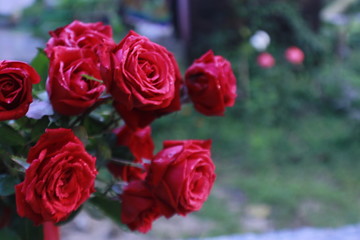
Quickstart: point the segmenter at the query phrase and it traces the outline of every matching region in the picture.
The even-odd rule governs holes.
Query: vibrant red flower
[[[40,78],[36,71],[32,67],[27,64],[22,62],[12,61],[0,61],[0,121],[17,119],[21,117],[25,116],[33,99],[32,96],[32,84],[36,84],[40,82]]]
[[[96,80],[101,78],[98,66],[97,65],[97,55],[89,49],[72,48],[64,47],[53,47],[50,58],[49,77],[47,83],[47,89],[51,103],[55,111],[64,115],[79,115],[95,104],[105,89],[105,85]],[[96,79],[95,80],[88,79],[85,75],[86,75]]]
[[[201,113],[209,116],[216,115],[224,115],[225,107],[230,107],[234,105],[237,94],[236,79],[232,70],[230,62],[221,56],[215,56],[213,52],[210,50],[194,62],[187,70],[185,76],[188,93],[194,105],[195,109]]]
[[[127,146],[135,157],[135,158],[139,159],[143,158],[147,159],[151,159],[153,156],[153,152],[155,147],[151,135],[151,128],[152,127],[148,126],[142,129],[135,130],[135,131],[130,128],[126,125],[121,127],[114,130],[114,132],[117,136],[117,145]]]
[[[49,221],[56,223],[65,219],[83,203],[87,200],[92,192],[94,192],[94,182],[97,172],[95,165],[95,158],[87,153],[82,142],[78,139],[70,129],[58,128],[60,129],[47,129],[35,145],[29,150],[27,161],[30,165],[26,171],[24,181],[16,186],[16,205],[19,216],[30,218],[37,225]]]
[[[152,226],[152,222],[161,216],[157,203],[156,199],[153,198],[152,194],[148,188],[143,181],[132,181],[125,189],[123,193],[120,195],[122,202],[121,221],[125,224],[132,230],[136,230],[145,233],[149,231]]]
[[[146,182],[151,189],[154,196],[159,202],[160,212],[167,217],[170,217],[176,213],[181,215],[185,215],[193,211],[199,210],[207,199],[216,177],[215,172],[215,166],[211,159],[210,153],[211,141],[190,140],[184,141],[165,141],[163,150],[158,153],[154,158],[151,164],[148,176]]]
[[[174,57],[170,52],[163,47],[138,34],[131,30],[124,39],[114,48],[107,53],[104,53],[101,58],[101,73],[107,89],[114,99],[114,105],[128,126],[134,129],[138,128],[142,128],[148,125],[157,118],[163,115],[180,109],[180,93],[181,77],[179,69]]]
[[[112,38],[112,30],[111,26],[104,25],[100,22],[92,23],[84,23],[80,21],[76,20],[71,23],[65,26],[49,32],[51,36],[46,45],[45,51],[50,58],[54,47],[59,46],[65,46],[73,48],[88,48],[94,51],[96,51],[99,46],[104,45],[111,45],[115,44]]]

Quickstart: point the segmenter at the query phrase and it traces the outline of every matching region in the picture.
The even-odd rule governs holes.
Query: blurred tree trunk
[[[190,62],[194,59],[199,57],[209,49],[214,49],[214,51],[220,50],[234,46],[238,46],[240,37],[239,34],[239,29],[238,18],[231,0],[188,0],[190,12],[189,13],[190,21],[188,48],[187,58]]]
[[[324,7],[324,0],[301,0],[300,3],[301,13],[305,20],[307,22],[309,26],[314,32],[318,32],[320,28],[321,23],[320,14],[321,9]]]

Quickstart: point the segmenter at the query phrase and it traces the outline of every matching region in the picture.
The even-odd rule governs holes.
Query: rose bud
[[[108,164],[108,168],[111,173],[117,177],[119,177],[124,181],[141,180],[145,179],[147,173],[146,171],[150,163],[150,161],[153,157],[154,143],[151,137],[151,129],[149,125],[143,129],[133,130],[125,125],[119,128],[118,128],[113,131],[117,136],[117,146],[124,146],[128,148],[133,156],[134,157],[133,162],[142,165],[143,169],[139,167],[127,166],[115,162],[111,162]]]
[[[132,31],[130,31],[124,39],[114,48],[108,52],[101,55],[101,74],[107,89],[114,99],[114,106],[124,120],[127,125],[133,129],[139,128],[143,128],[148,125],[157,118],[165,114],[176,111],[180,109],[180,94],[181,76],[178,66],[174,57],[167,49]]]
[[[65,26],[49,32],[51,36],[46,45],[45,51],[48,57],[50,57],[52,53],[54,47],[59,46],[65,46],[73,48],[88,48],[95,51],[99,45],[111,45],[115,44],[112,38],[112,30],[111,26],[104,25],[100,22],[92,23],[84,23],[80,21],[76,20],[71,23]]]
[[[37,225],[50,221],[54,223],[65,220],[74,211],[79,208],[81,204],[85,202],[94,191],[94,183],[97,172],[95,165],[96,159],[87,153],[82,142],[78,139],[70,129],[58,128],[60,129],[47,129],[45,133],[41,136],[36,144],[29,150],[27,161],[30,165],[26,171],[24,181],[15,187],[16,193],[16,205],[19,216],[29,218]]]
[[[215,56],[213,52],[210,50],[194,62],[187,70],[185,76],[188,93],[193,103],[196,110],[205,115],[210,116],[217,115],[221,116],[224,115],[225,107],[230,107],[234,105],[237,94],[236,80],[230,62],[221,56]]]
[[[152,193],[143,181],[131,181],[124,191],[120,196],[122,202],[121,204],[122,208],[121,215],[121,219],[122,223],[126,224],[132,231],[136,230],[140,232],[145,233],[149,231],[152,226],[152,222],[161,216],[157,203],[156,199],[154,199]]]
[[[258,55],[257,59],[257,63],[260,67],[265,68],[271,68],[275,65],[275,61],[274,57],[270,54],[266,52],[264,52],[259,55]]]
[[[285,57],[287,61],[293,64],[297,65],[301,64],[304,60],[304,56],[305,58],[303,51],[299,48],[295,46],[294,46],[287,48],[285,52]]]
[[[146,182],[151,189],[154,196],[159,201],[160,213],[169,218],[176,213],[184,216],[189,213],[195,211],[200,210],[203,204],[207,199],[216,177],[215,172],[215,166],[211,159],[210,153],[211,141],[191,140],[183,141],[165,141],[163,145],[163,149],[154,157],[151,164]]]
[[[97,64],[97,55],[88,49],[61,47],[54,47],[50,58],[49,77],[46,86],[50,101],[55,111],[61,114],[70,116],[74,115],[78,115],[84,112],[95,104],[105,89],[105,87],[100,80],[101,76]]]
[[[36,71],[32,67],[27,64],[22,62],[12,61],[0,61],[0,121],[17,119],[21,117],[25,116],[33,99],[32,96],[32,84],[36,84],[40,82],[40,77]]]

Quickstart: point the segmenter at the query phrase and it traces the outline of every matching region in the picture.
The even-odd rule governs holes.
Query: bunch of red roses
[[[224,114],[225,108],[233,105],[236,97],[236,80],[229,62],[221,56],[215,56],[211,50],[195,61],[187,70],[183,79],[174,56],[166,49],[131,30],[118,45],[112,40],[112,28],[99,23],[85,23],[75,21],[68,25],[50,32],[51,37],[47,44],[44,52],[40,52],[33,62],[34,68],[25,63],[5,60],[0,62],[0,149],[0,227],[15,228],[22,219],[16,216],[12,199],[15,191],[16,211],[19,216],[29,218],[37,225],[50,222],[55,223],[66,220],[88,200],[109,214],[105,205],[111,202],[121,206],[121,221],[131,229],[146,232],[151,229],[152,222],[161,216],[170,217],[176,214],[184,215],[200,209],[207,198],[215,180],[215,167],[211,159],[211,140],[164,141],[162,150],[155,155],[150,123],[161,116],[180,110],[182,103],[181,99],[191,99],[197,111],[209,116]],[[49,63],[46,84],[35,70],[47,69]],[[46,65],[39,66],[39,59],[43,59]],[[125,124],[119,127],[121,118]]]

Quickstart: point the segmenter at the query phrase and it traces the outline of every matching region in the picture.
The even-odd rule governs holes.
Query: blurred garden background
[[[164,45],[176,55],[183,73],[190,64],[209,49],[213,49],[216,55],[222,55],[231,61],[238,81],[238,97],[235,106],[227,109],[225,116],[208,118],[196,112],[191,105],[183,107],[182,111],[159,119],[152,124],[152,131],[159,151],[163,139],[213,139],[213,158],[217,167],[217,181],[211,195],[201,211],[184,218],[177,218],[169,224],[164,221],[155,222],[149,239],[159,238],[200,237],[249,232],[264,232],[276,229],[286,229],[306,226],[323,227],[333,227],[360,223],[360,1],[353,0],[132,0],[0,0],[0,59],[31,61],[36,54],[36,47],[43,47],[49,37],[48,31],[67,24],[76,19],[87,22],[102,21],[113,26],[115,39],[120,40],[130,28]],[[294,64],[287,61],[284,55],[286,49],[294,45],[303,51],[305,58],[301,63]],[[266,47],[259,50],[250,39],[260,30],[266,32],[270,41]],[[272,66],[262,67],[257,58],[263,51],[271,54],[275,61]],[[183,220],[191,223],[182,227]]]

